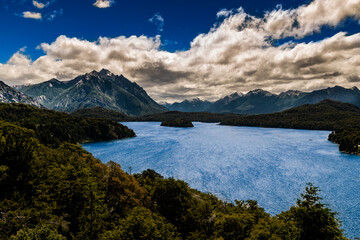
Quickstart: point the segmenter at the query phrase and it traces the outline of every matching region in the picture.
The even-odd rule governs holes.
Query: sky
[[[360,0],[223,0],[219,1],[161,0],[135,0],[131,1],[111,0],[0,0],[0,80],[10,85],[29,84],[39,83],[54,78],[64,81],[69,80],[81,74],[105,68],[116,74],[122,74],[130,80],[139,83],[156,101],[169,102],[195,98],[214,100],[234,92],[246,92],[259,88],[276,93],[289,90],[309,91],[339,85],[346,87],[360,86]]]

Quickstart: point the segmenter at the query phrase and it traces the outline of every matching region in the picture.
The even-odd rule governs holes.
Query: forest
[[[0,239],[48,239],[52,240],[75,239],[165,239],[218,239],[229,240],[246,239],[251,240],[262,239],[306,240],[311,239],[338,240],[345,239],[335,212],[321,202],[318,188],[309,183],[305,186],[303,192],[291,208],[275,216],[270,215],[253,200],[236,200],[232,203],[223,201],[211,194],[203,193],[191,188],[184,181],[163,177],[151,169],[132,175],[124,172],[116,162],[103,163],[84,150],[76,141],[88,141],[91,136],[79,134],[81,125],[69,126],[77,121],[88,127],[97,129],[106,123],[114,127],[113,122],[104,122],[100,120],[73,118],[62,114],[16,104],[1,105],[0,136]],[[69,136],[66,137],[50,122],[56,120],[56,116],[63,116],[66,120],[60,121],[60,125]],[[120,128],[116,131],[118,136],[128,136],[130,129]],[[49,133],[56,141],[43,136]],[[72,130],[77,137],[72,137]]]
[[[58,112],[50,110],[37,108],[29,105],[21,104],[10,104],[0,103],[0,120],[6,121],[28,129],[34,130],[37,138],[40,142],[47,145],[52,144],[58,145],[63,142],[76,143],[103,141],[132,137],[136,136],[132,130],[114,121],[101,118],[75,117],[63,112]]]

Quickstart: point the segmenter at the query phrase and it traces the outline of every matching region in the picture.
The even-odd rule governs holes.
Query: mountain
[[[360,90],[356,87],[348,89],[338,86],[334,87],[310,92],[305,92],[290,90],[279,94],[275,94],[259,89],[252,90],[246,94],[242,94],[234,93],[230,95],[211,103],[209,107],[201,110],[197,109],[199,111],[217,113],[255,114],[264,114],[283,111],[295,107],[306,104],[315,104],[325,99],[329,99],[353,104],[360,107]],[[188,100],[178,104],[173,104],[170,106],[166,106],[173,111],[186,111],[190,112],[188,108],[185,108],[183,103],[188,103]]]
[[[185,100],[182,102],[176,102],[172,104],[169,104],[167,103],[162,106],[166,107],[168,110],[173,111],[192,112],[203,112],[207,110],[212,104],[212,102],[208,101],[203,101],[198,98],[196,98],[192,100]]]
[[[244,95],[241,92],[240,95],[236,92],[234,93],[230,95],[220,99],[214,102],[208,110],[207,108],[207,111],[212,112],[220,112],[226,105],[235,100],[239,98]]]
[[[0,102],[3,103],[22,103],[38,107],[41,107],[41,104],[39,102],[32,98],[24,94],[5,84],[4,82],[0,81]]]
[[[360,107],[360,93],[359,89],[355,87],[348,89],[338,86],[334,87],[310,92],[303,92],[291,90],[277,94],[273,94],[269,92],[259,89],[250,92],[226,104],[221,110],[215,111],[219,113],[225,113],[254,114],[263,114],[283,111],[288,109],[306,104],[314,104],[326,99],[329,99],[353,104],[356,106]]]
[[[54,79],[42,83],[29,86],[24,86],[19,88],[20,91],[36,99],[43,104],[47,108],[60,111],[71,112],[80,109],[94,107],[98,106],[104,108],[117,111],[129,115],[137,116],[163,112],[168,110],[161,106],[148,96],[144,89],[135,83],[130,81],[122,75],[118,76],[103,68],[100,72],[95,71],[79,76],[72,80],[64,82]]]
[[[232,113],[249,114],[268,113],[275,112],[277,109],[276,99],[276,95],[264,90],[260,89],[255,90],[251,91],[244,95],[240,97],[235,99],[224,106],[219,112],[224,113]]]

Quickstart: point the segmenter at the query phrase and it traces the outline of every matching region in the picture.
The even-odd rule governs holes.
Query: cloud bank
[[[102,37],[94,42],[60,35],[53,43],[43,43],[38,47],[46,53],[34,61],[22,51],[17,52],[4,64],[0,64],[0,79],[9,84],[37,83],[55,77],[61,80],[67,80],[73,77],[95,69],[107,68],[117,74],[122,74],[143,86],[154,99],[161,101],[173,101],[196,97],[213,100],[235,91],[245,92],[257,88],[275,92],[293,89],[307,91],[337,85],[351,87],[360,83],[360,33],[350,35],[341,31],[330,37],[317,42],[303,43],[288,42],[281,45],[274,45],[272,41],[290,36],[298,39],[317,32],[324,26],[335,27],[348,18],[359,20],[360,0],[317,0],[296,9],[286,10],[279,7],[260,18],[249,15],[241,8],[233,10],[221,10],[217,16],[224,19],[208,32],[197,36],[191,43],[190,49],[173,53],[161,50],[161,36],[152,37],[138,36],[110,38]]]

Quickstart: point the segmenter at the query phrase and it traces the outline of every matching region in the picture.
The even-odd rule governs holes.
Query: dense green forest
[[[25,128],[34,130],[37,138],[42,144],[54,144],[58,145],[64,142],[77,143],[93,141],[101,141],[112,140],[130,137],[134,137],[135,133],[130,129],[116,122],[101,118],[74,117],[66,113],[37,108],[29,105],[21,104],[8,104],[0,103],[0,120],[13,123]]]
[[[316,104],[307,104],[278,113],[255,115],[249,115],[222,120],[220,124],[225,125],[248,126],[283,128],[308,129],[313,130],[337,130],[342,129],[345,127],[360,127],[360,109],[353,105],[332,100],[324,100]]]
[[[136,117],[129,116],[125,114],[121,113],[117,111],[107,109],[100,107],[95,107],[91,108],[79,109],[71,113],[72,116],[79,117],[88,117],[103,118],[115,121],[117,122],[132,121],[136,119]]]
[[[276,216],[269,215],[254,200],[229,202],[222,201],[210,194],[206,194],[190,188],[187,183],[172,178],[166,179],[151,169],[138,174],[131,175],[123,171],[119,165],[113,162],[102,163],[81,147],[70,142],[73,138],[63,140],[63,134],[57,131],[52,131],[53,137],[59,140],[53,145],[53,140],[42,137],[43,128],[37,128],[36,113],[27,128],[24,117],[26,110],[9,112],[13,106],[17,109],[23,105],[10,105],[8,109],[10,116],[5,120],[0,120],[0,239],[48,239],[52,240],[73,239],[193,239],[221,239],[226,240],[247,239],[251,240],[260,239],[308,240],[313,239],[345,239],[335,214],[326,205],[322,204],[316,187],[308,184],[304,192],[290,209]],[[67,132],[71,134],[72,128]],[[6,107],[2,106],[4,112]]]
[[[167,120],[163,121],[161,124],[161,126],[172,127],[184,127],[188,128],[190,127],[194,127],[194,126],[191,121],[179,118],[175,118],[177,119]]]

